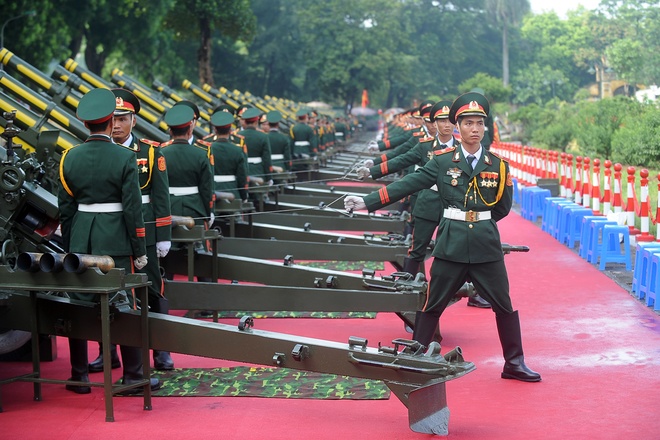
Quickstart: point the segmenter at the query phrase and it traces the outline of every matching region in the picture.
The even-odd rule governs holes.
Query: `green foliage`
[[[576,107],[576,112],[571,121],[574,126],[574,136],[581,153],[588,156],[609,159],[613,159],[613,147],[612,140],[615,133],[622,125],[624,118],[638,117],[642,106],[637,102],[624,97],[615,97],[592,102],[581,102]]]
[[[641,106],[640,113],[625,114],[621,127],[613,134],[611,143],[613,151],[612,160],[618,162],[635,166],[641,166],[653,168],[660,168],[660,110],[654,104],[646,104]]]
[[[464,81],[458,85],[459,93],[464,93],[476,88],[482,88],[485,92],[485,96],[492,102],[507,102],[512,93],[511,87],[505,87],[500,79],[481,72]]]

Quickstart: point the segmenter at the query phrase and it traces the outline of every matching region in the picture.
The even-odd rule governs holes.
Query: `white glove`
[[[209,218],[209,227],[213,225],[215,221],[215,216],[213,212],[211,212]]]
[[[357,210],[366,209],[366,205],[362,197],[354,196],[346,196],[344,200],[344,206],[347,211],[352,211]]]
[[[270,179],[267,183],[268,186],[273,186],[274,182],[273,179]]]
[[[377,141],[373,140],[369,142],[368,147],[368,151],[371,152],[378,152],[379,150],[378,144]]]
[[[143,255],[134,260],[134,265],[136,269],[140,270],[146,266],[148,262],[148,259],[146,255]]]
[[[363,163],[363,166],[369,168],[373,167],[374,165],[374,161],[370,159],[366,159]]]
[[[171,241],[162,241],[156,243],[156,251],[157,257],[161,258],[166,256],[168,253],[171,247]]]
[[[366,167],[361,167],[356,170],[358,178],[363,179],[368,178],[370,175],[370,169]]]

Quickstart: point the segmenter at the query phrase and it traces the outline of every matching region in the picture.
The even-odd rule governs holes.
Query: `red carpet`
[[[541,383],[525,383],[500,379],[502,359],[492,311],[465,307],[465,301],[451,306],[442,318],[443,352],[460,344],[467,360],[475,362],[478,370],[447,384],[450,411],[449,437],[455,439],[657,439],[658,393],[660,389],[660,331],[658,316],[594,267],[543,232],[537,226],[513,214],[501,222],[503,241],[531,247],[530,253],[506,255],[514,305],[520,311],[527,364],[544,376]],[[127,438],[176,439],[223,438],[287,439],[296,438],[325,439],[416,439],[434,437],[409,431],[406,408],[394,397],[387,401],[337,401],[252,398],[154,398],[152,411],[142,411],[139,398],[115,398],[115,423],[106,423],[102,389],[94,388],[91,395],[81,396],[66,392],[61,385],[43,385],[43,402],[32,402],[32,384],[14,383],[2,387],[4,413],[0,414],[0,439],[78,440]],[[380,312],[377,319],[259,319],[255,328],[341,341],[355,335],[368,338],[370,347],[400,337],[408,337],[398,317]],[[44,377],[68,378],[68,350],[64,338],[59,340],[59,360],[43,364]],[[235,365],[229,362],[173,354],[177,367],[210,367]],[[29,364],[0,363],[0,379],[30,370]],[[226,319],[222,322],[237,323],[237,319]],[[89,356],[96,355],[94,342]]]

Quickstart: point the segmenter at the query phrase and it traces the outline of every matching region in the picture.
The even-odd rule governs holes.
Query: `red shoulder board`
[[[142,143],[157,147],[161,146],[161,142],[160,144],[159,142],[147,139],[140,139],[140,143],[141,141]]]
[[[209,134],[204,136],[202,139],[202,140],[206,140],[204,141],[211,139],[209,140],[214,140],[215,136],[213,133],[209,133]]]
[[[166,147],[172,144],[173,142],[173,140],[168,140],[168,141],[161,143],[160,146],[161,148]]]
[[[434,140],[435,138],[431,136],[427,136],[420,139],[419,138],[419,142],[428,142]]]
[[[508,163],[508,161],[507,159],[502,157],[496,153],[489,150],[488,152],[493,156]]]
[[[425,135],[425,132],[423,131],[418,131],[413,133],[413,136],[417,137],[421,137]]]
[[[200,144],[202,146],[207,148],[211,147],[212,143],[204,140],[197,140],[196,144],[197,143]]]
[[[439,155],[444,154],[450,152],[452,152],[457,148],[452,146],[444,149],[434,151],[434,155]]]

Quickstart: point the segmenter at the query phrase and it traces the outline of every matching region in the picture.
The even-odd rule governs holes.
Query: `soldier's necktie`
[[[467,159],[468,164],[474,169],[475,163],[474,164],[476,157],[473,155],[468,155],[466,159]]]

